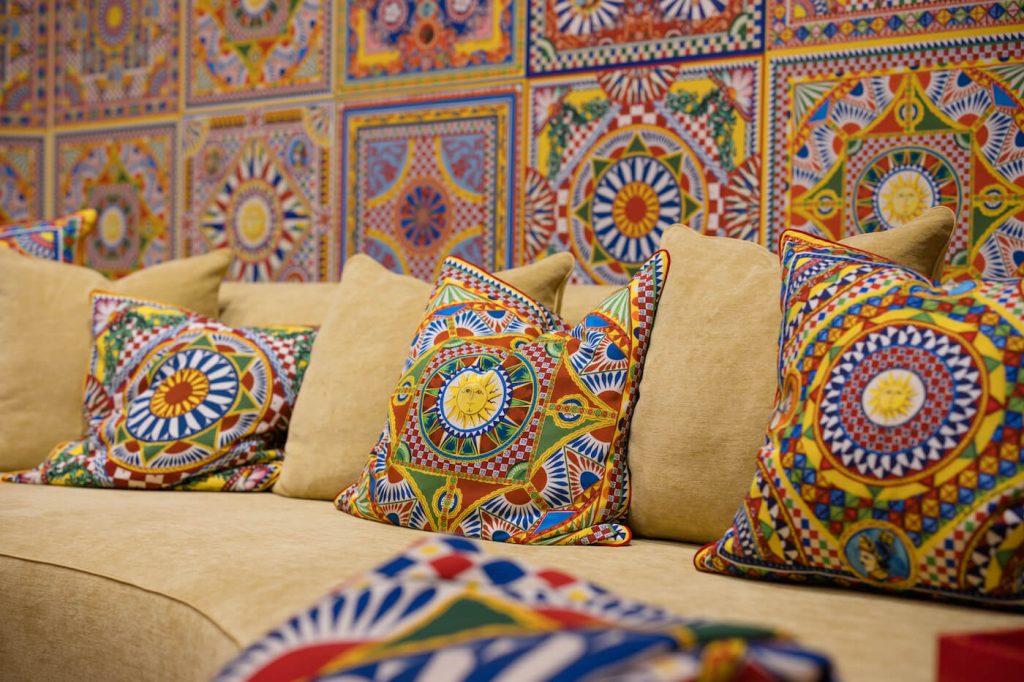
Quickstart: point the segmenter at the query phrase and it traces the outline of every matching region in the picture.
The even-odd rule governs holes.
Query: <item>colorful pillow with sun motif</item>
[[[29,221],[4,225],[0,226],[0,248],[9,248],[26,255],[66,263],[81,263],[81,240],[95,225],[97,214],[92,208],[84,210],[51,220]]]
[[[783,314],[777,403],[749,492],[724,537],[700,550],[694,561],[700,570],[757,578],[863,586],[1024,609],[1024,295],[1021,280],[951,282],[939,287],[909,270],[851,248],[791,231],[782,236]]]
[[[85,439],[58,444],[43,463],[34,469],[2,476],[6,481],[92,487],[249,491],[266,490],[274,483],[280,468],[289,420],[316,333],[312,327],[282,327],[234,329],[175,306],[109,294],[93,293],[93,354],[85,385],[85,411],[89,426]]]
[[[405,368],[390,401],[386,424],[359,481],[339,494],[336,506],[355,516],[414,528],[517,543],[560,544],[626,544],[631,533],[624,523],[630,495],[625,456],[627,433],[658,301],[668,269],[668,254],[660,251],[641,268],[630,284],[613,294],[574,329],[517,290],[478,269],[456,259],[446,260],[408,355]]]
[[[678,617],[657,606],[631,601],[560,571],[533,567],[520,561],[486,555],[477,544],[463,538],[439,537],[415,545],[376,568],[351,580],[290,619],[244,650],[219,673],[217,682],[289,680],[517,680],[671,680],[675,682],[725,680],[825,682],[833,678],[829,660],[770,629]]]

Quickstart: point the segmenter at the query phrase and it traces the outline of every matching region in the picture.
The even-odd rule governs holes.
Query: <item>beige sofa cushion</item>
[[[282,495],[330,500],[343,488],[356,481],[380,432],[387,414],[387,404],[402,369],[403,362],[429,297],[432,285],[414,278],[392,273],[370,257],[358,253],[346,262],[343,278],[329,306],[312,353],[309,366],[293,414],[282,471],[273,491]],[[572,256],[564,252],[527,266],[498,273],[499,277],[553,310],[557,307],[564,286],[575,262]]]
[[[223,282],[220,289],[220,321],[232,327],[284,326],[288,325],[309,326],[320,326],[331,304],[332,297],[339,286],[336,282],[301,283],[287,282],[277,283]]]
[[[218,288],[230,262],[230,253],[225,250],[157,265],[112,282],[91,269],[22,256],[4,248],[0,253],[0,387],[0,470],[22,469],[38,465],[57,442],[79,438],[84,431],[83,387],[91,346],[91,315],[90,292],[96,289],[171,303],[214,318],[218,311]]]
[[[33,574],[0,561],[0,657],[5,671],[31,671],[41,657],[56,657],[66,668],[59,675],[35,676],[39,679],[208,679],[231,656],[226,641],[244,647],[346,579],[378,565],[425,535],[421,532],[359,520],[336,511],[330,503],[255,494],[120,491],[0,484],[0,555],[35,564]],[[773,626],[792,633],[802,644],[830,653],[845,680],[932,680],[935,676],[936,636],[942,632],[1024,627],[1024,616],[836,589],[775,585],[697,573],[691,564],[695,546],[639,539],[627,547],[482,545],[485,551],[559,569],[591,580],[628,597],[658,604],[679,614]],[[182,658],[167,672],[139,675],[141,650],[154,662]],[[129,608],[117,608],[127,585],[139,591]],[[174,604],[193,610],[211,625],[202,628]],[[31,638],[16,634],[21,627],[33,628]],[[71,571],[98,579],[71,579]],[[75,638],[74,643],[62,640],[63,632]],[[55,603],[66,598],[66,609]]]
[[[672,257],[672,270],[660,303],[630,433],[628,458],[633,485],[629,524],[635,535],[703,543],[713,541],[727,528],[749,483],[754,461],[773,408],[778,347],[780,271],[777,255],[755,244],[733,239],[706,237],[682,226],[666,231],[661,244]],[[888,232],[856,236],[854,245],[928,274],[940,270],[953,225],[953,214],[946,208],[928,210],[919,220]]]

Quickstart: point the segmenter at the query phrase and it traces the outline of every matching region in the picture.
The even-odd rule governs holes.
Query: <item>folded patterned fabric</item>
[[[559,571],[534,568],[519,561],[487,555],[475,541],[453,537],[439,537],[417,544],[376,569],[346,583],[247,648],[221,671],[218,681],[421,679],[457,680],[605,680],[626,678],[640,680],[832,680],[829,659],[807,650],[768,629],[680,618],[656,607],[621,598]]]
[[[57,444],[43,463],[33,469],[0,476],[1,481],[71,486],[222,491],[258,491],[268,489],[278,477],[292,408],[304,375],[316,331],[313,327],[231,328],[179,307],[125,296],[97,293],[93,295],[93,347],[90,369],[86,377],[84,404],[89,429],[84,438]]]

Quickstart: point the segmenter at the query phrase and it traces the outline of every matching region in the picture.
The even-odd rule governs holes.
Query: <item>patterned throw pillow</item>
[[[418,679],[471,680],[507,679],[516,681],[598,679],[674,680],[785,680],[822,681],[832,679],[829,659],[802,648],[769,629],[679,618],[657,607],[627,600],[559,571],[535,568],[518,561],[487,556],[471,541],[449,537],[418,544],[374,570],[347,583],[251,645],[221,671],[217,682],[272,680],[409,680]]]
[[[657,304],[669,264],[667,254],[661,251],[643,266],[629,285],[614,293],[573,330],[546,309],[503,282],[457,259],[446,260],[408,355],[405,369],[392,396],[386,424],[359,481],[336,497],[337,507],[355,516],[414,528],[517,543],[560,544],[627,544],[631,531],[623,525],[629,501],[629,484],[625,458],[627,434]]]
[[[776,407],[749,492],[724,537],[700,550],[694,561],[700,570],[757,578],[867,586],[1021,609],[1024,605],[1024,295],[1021,280],[952,282],[938,287],[915,273],[863,252],[795,232],[783,235],[783,322]]]
[[[92,230],[97,219],[97,212],[93,209],[85,209],[74,213],[51,220],[16,223],[0,226],[0,248],[9,248],[26,255],[66,263],[82,262],[79,256],[81,239]]]
[[[267,490],[279,473],[289,418],[304,374],[315,335],[315,327],[289,327],[234,329],[174,306],[110,294],[93,293],[93,354],[85,385],[85,410],[89,425],[86,438],[57,445],[44,462],[34,469],[2,477],[11,482],[94,487],[244,491]]]

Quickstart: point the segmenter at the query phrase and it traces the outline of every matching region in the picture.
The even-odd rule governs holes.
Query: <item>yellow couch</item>
[[[424,536],[421,532],[359,520],[336,511],[329,501],[290,498],[275,494],[190,493],[84,489],[23,485],[0,485],[0,680],[204,680],[247,645],[348,577],[373,567]],[[771,584],[698,573],[691,563],[698,544],[663,539],[680,533],[653,521],[651,492],[657,473],[638,471],[634,481],[634,541],[627,548],[515,546],[484,542],[486,551],[568,571],[629,597],[662,605],[682,615],[773,626],[793,634],[801,644],[829,654],[845,680],[934,680],[939,633],[1024,627],[1024,616],[856,591]],[[247,324],[294,314],[298,308],[326,308],[337,284],[277,285],[225,284],[221,289],[221,317],[227,324]],[[749,464],[741,460],[720,492],[713,492],[699,508],[679,502],[679,514],[706,518],[707,533],[721,532],[750,480],[753,452]],[[562,309],[572,319],[605,293],[597,287],[568,287]],[[650,364],[647,372],[666,371]]]

